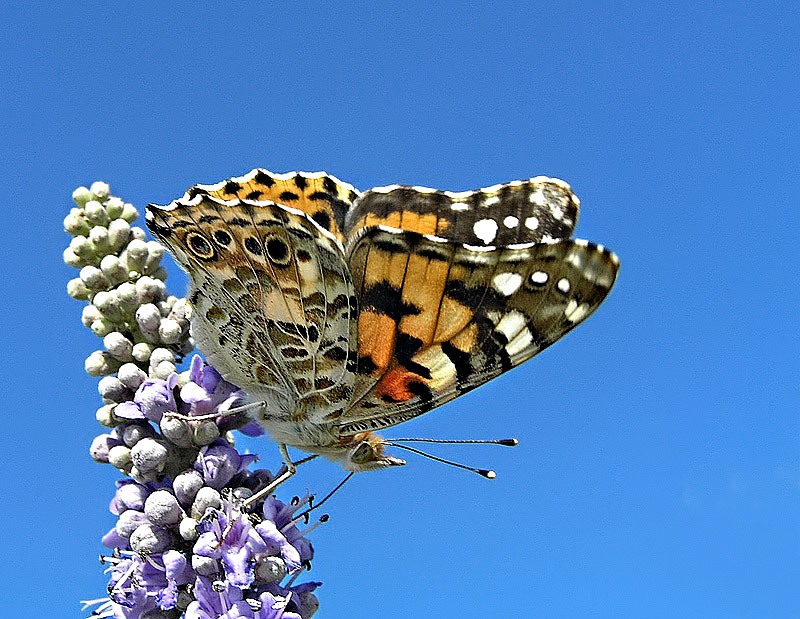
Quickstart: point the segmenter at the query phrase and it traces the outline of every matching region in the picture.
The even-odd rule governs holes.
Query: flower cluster
[[[138,215],[133,207],[112,196],[106,183],[94,183],[90,189],[80,188],[72,195],[77,205],[63,222],[73,239],[64,255],[65,262],[80,269],[80,276],[67,284],[70,296],[90,302],[83,311],[83,323],[103,339],[104,349],[91,354],[86,363],[87,373],[102,377],[98,386],[104,405],[97,412],[98,421],[109,429],[94,439],[89,452],[95,461],[112,465],[128,476],[119,482],[110,509],[118,521],[102,540],[114,552],[105,558],[110,576],[109,597],[96,601],[95,616],[131,619],[175,618],[202,619],[243,617],[258,619],[307,619],[316,612],[315,582],[296,585],[295,580],[310,564],[314,552],[305,534],[296,525],[308,521],[309,496],[286,504],[271,495],[246,506],[245,501],[275,479],[269,471],[248,469],[257,457],[237,451],[230,431],[235,429],[253,436],[262,432],[245,414],[234,410],[244,399],[244,393],[195,355],[188,370],[177,373],[177,364],[194,348],[189,335],[189,309],[184,300],[166,294],[165,272],[160,263],[164,248],[154,242],[145,242],[142,229],[130,225]]]

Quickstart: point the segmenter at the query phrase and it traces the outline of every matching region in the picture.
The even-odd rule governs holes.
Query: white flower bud
[[[107,212],[101,203],[95,200],[90,200],[84,207],[84,215],[88,223],[94,226],[107,226],[109,220]]]
[[[98,390],[103,400],[107,404],[128,401],[132,395],[129,389],[117,378],[113,376],[106,376],[98,382]]]
[[[70,297],[79,300],[88,300],[90,295],[90,291],[84,282],[79,278],[73,278],[67,284],[67,292]]]
[[[93,197],[91,191],[87,188],[83,186],[80,186],[73,191],[72,196],[73,201],[79,206],[83,207]]]
[[[64,230],[73,236],[86,235],[89,233],[90,227],[82,216],[78,209],[73,209],[74,212],[72,212],[66,216],[63,222]]]
[[[140,302],[143,303],[150,303],[161,300],[165,296],[166,288],[163,281],[146,276],[142,276],[135,283]]]
[[[102,200],[108,198],[110,191],[110,186],[106,183],[102,181],[96,181],[90,186],[90,190],[93,195]]]
[[[130,544],[132,549],[136,552],[150,554],[162,552],[170,546],[172,540],[172,536],[167,530],[149,523],[145,523],[136,528],[130,537]]]
[[[205,486],[198,491],[191,508],[191,516],[199,520],[205,513],[207,509],[211,507],[220,509],[222,505],[220,494],[217,490],[208,486]]]
[[[96,420],[102,425],[106,427],[115,427],[118,422],[113,413],[116,404],[106,404],[96,410]]]
[[[184,517],[179,524],[179,532],[182,538],[187,541],[194,541],[199,538],[199,533],[197,529],[198,521],[189,517]]]
[[[144,511],[151,523],[162,527],[166,527],[177,524],[182,520],[184,514],[175,496],[168,491],[162,489],[154,492],[146,499]]]
[[[95,335],[99,337],[104,337],[115,330],[116,326],[114,323],[105,318],[101,318],[92,322],[90,328]]]
[[[123,362],[128,362],[133,359],[132,354],[133,343],[129,340],[120,332],[115,331],[106,335],[103,339],[103,343],[106,350],[115,358]]]
[[[151,438],[144,438],[131,448],[131,457],[133,465],[143,474],[154,472],[159,472],[164,469],[169,453],[167,448],[163,443]]]
[[[146,488],[138,484],[124,484],[117,489],[115,496],[118,502],[122,504],[126,509],[135,510],[142,512],[149,492]]]
[[[172,442],[180,447],[188,447],[192,446],[192,436],[190,432],[189,425],[185,420],[171,416],[164,416],[159,424],[162,434]]]
[[[118,368],[120,364],[109,355],[103,351],[95,351],[86,358],[85,365],[85,371],[92,376],[100,376],[113,374]]]
[[[132,350],[132,355],[137,362],[141,363],[145,363],[149,362],[152,352],[155,348],[155,345],[145,342],[142,342],[135,344]]]
[[[198,492],[204,485],[204,481],[201,473],[192,468],[177,475],[173,481],[173,489],[177,498],[182,505],[189,506],[192,504]]]
[[[138,210],[129,203],[125,203],[120,217],[129,223],[131,223],[136,220],[139,216]]]
[[[118,445],[113,447],[109,450],[108,459],[109,463],[114,466],[114,467],[123,471],[129,471],[132,464],[131,455],[131,449],[124,445]]]
[[[144,241],[146,240],[146,235],[145,231],[141,228],[136,226],[131,226],[131,235],[133,239]]]
[[[103,318],[102,313],[92,304],[87,304],[82,310],[81,319],[84,326],[89,327],[95,320],[99,320]]]
[[[114,320],[120,318],[118,295],[115,290],[110,290],[108,291],[100,291],[95,294],[92,300],[93,304],[100,310],[107,319]]]
[[[103,226],[94,226],[89,233],[89,241],[94,245],[95,252],[98,256],[107,254],[111,252],[108,229]]]
[[[150,360],[152,364],[157,365],[161,362],[166,361],[174,364],[175,360],[175,356],[173,352],[166,348],[161,347],[153,350],[151,356]]]
[[[124,202],[120,198],[116,197],[111,197],[106,201],[105,206],[106,210],[110,219],[114,219],[119,218],[123,210],[124,206]]]
[[[161,281],[165,281],[167,278],[167,272],[164,267],[160,267],[150,273],[151,277],[152,277]]]
[[[125,220],[117,218],[111,221],[108,227],[108,238],[110,247],[116,252],[120,252],[128,242],[131,236],[130,231],[130,225]]]
[[[147,374],[139,367],[133,363],[125,363],[120,368],[118,372],[118,377],[121,382],[132,391],[136,391],[143,382],[147,379]],[[131,347],[131,357],[133,357],[133,347]]]
[[[165,380],[174,373],[176,372],[177,368],[175,364],[168,361],[162,361],[153,367],[151,363],[151,376],[158,379]]]
[[[127,509],[120,515],[115,526],[116,532],[121,536],[128,539],[138,527],[147,522],[146,517],[142,511],[131,509]]]
[[[145,334],[152,335],[157,334],[161,319],[160,313],[155,305],[150,303],[140,305],[135,314],[136,321],[141,331]]]
[[[160,321],[159,330],[159,335],[162,341],[167,344],[172,344],[176,343],[181,339],[183,332],[181,325],[177,321],[167,318],[165,318]]]
[[[89,290],[102,290],[107,289],[110,284],[100,269],[94,266],[85,266],[80,271],[80,278]]]
[[[95,259],[94,249],[93,245],[86,236],[81,235],[73,238],[70,242],[69,247],[76,255],[88,261]]]
[[[145,438],[152,438],[156,436],[156,432],[150,424],[145,422],[141,422],[139,423],[134,423],[126,424],[122,431],[122,440],[126,446],[133,448],[132,447]]]
[[[68,265],[76,268],[80,268],[86,265],[85,264],[84,260],[75,254],[73,250],[69,247],[63,251],[63,261]]]
[[[117,284],[126,280],[128,276],[128,272],[126,267],[116,255],[107,255],[100,261],[100,269],[108,280],[113,284]]]
[[[159,267],[164,253],[164,249],[162,245],[156,241],[147,241],[148,255],[145,267],[146,272],[149,272]]]
[[[220,431],[218,425],[209,419],[208,421],[196,422],[192,425],[192,437],[194,445],[204,446],[210,444],[220,436]]]

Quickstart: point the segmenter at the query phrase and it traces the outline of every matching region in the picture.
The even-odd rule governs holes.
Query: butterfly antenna
[[[516,446],[520,443],[516,438],[498,439],[442,439],[420,438],[398,438],[388,439],[394,442],[419,442],[445,444],[493,444],[512,447]]]
[[[463,464],[438,457],[410,446],[391,441],[385,441],[386,445],[409,451],[416,454],[435,461],[475,473],[487,479],[494,479],[497,475],[493,470],[487,469],[482,469],[468,466]],[[441,442],[436,440],[432,439],[430,441],[424,440],[420,442]],[[440,441],[444,443],[449,441]]]

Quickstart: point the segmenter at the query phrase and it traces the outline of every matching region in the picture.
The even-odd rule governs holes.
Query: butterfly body
[[[384,453],[384,443],[375,431],[401,423],[446,402],[527,360],[580,323],[601,303],[614,283],[619,262],[614,254],[599,245],[569,239],[578,215],[578,200],[564,182],[543,177],[459,193],[404,186],[376,188],[363,193],[325,173],[276,174],[255,169],[250,174],[214,185],[195,185],[180,199],[166,206],[147,206],[147,223],[154,235],[168,247],[191,278],[192,331],[198,347],[225,379],[243,388],[256,406],[254,416],[277,442],[329,457],[355,472],[404,463]]]

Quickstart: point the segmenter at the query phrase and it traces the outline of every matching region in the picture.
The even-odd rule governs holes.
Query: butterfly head
[[[396,466],[406,465],[406,461],[386,454],[384,452],[386,444],[383,438],[371,432],[356,434],[335,452],[326,455],[338,461],[347,470],[359,472],[375,470]]]

